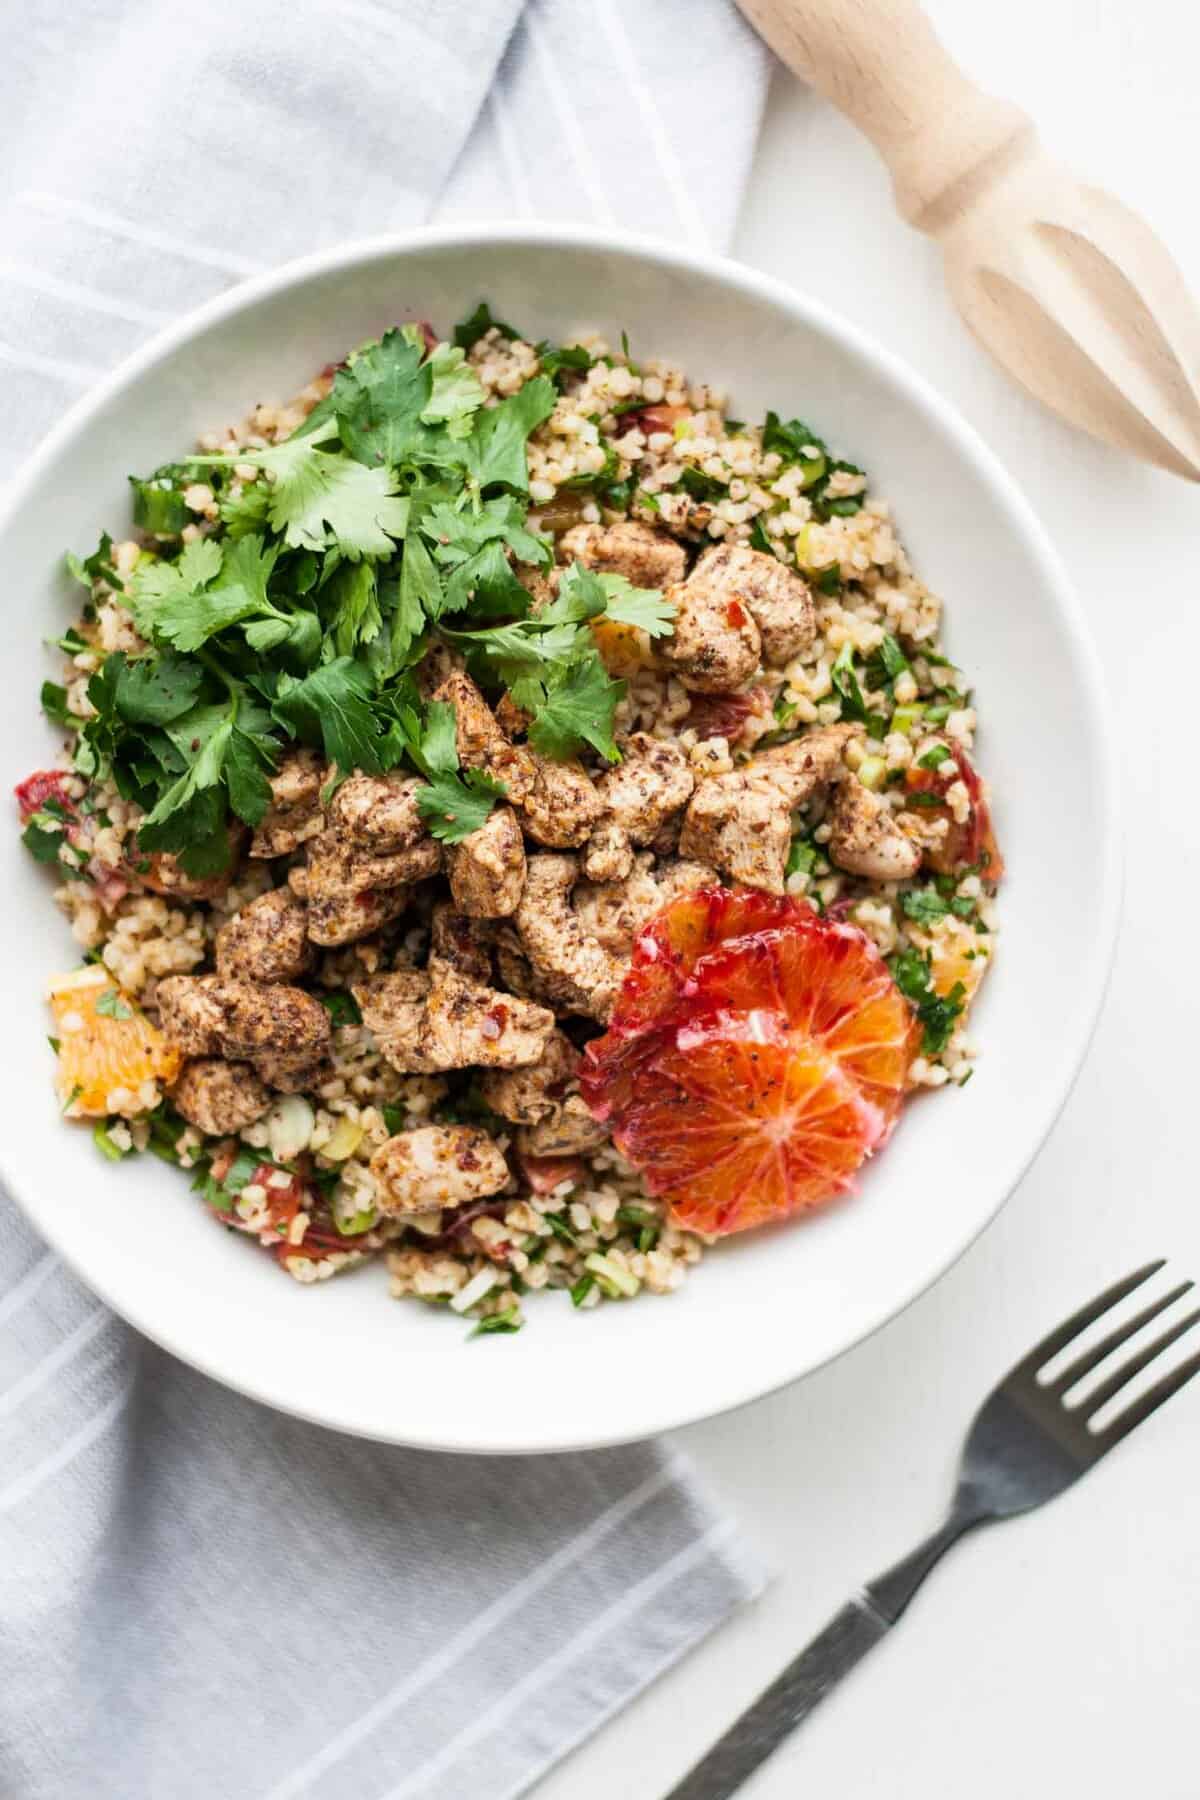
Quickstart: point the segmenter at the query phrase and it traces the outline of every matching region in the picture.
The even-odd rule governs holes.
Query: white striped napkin
[[[39,1243],[11,1201],[0,1195],[0,1790],[26,1800],[500,1800],[518,1793],[755,1590],[759,1575],[680,1461],[661,1445],[538,1460],[441,1458],[350,1441],[266,1411],[173,1362],[112,1317]],[[306,0],[210,0],[194,14],[140,0],[34,0],[8,22],[0,65],[0,141],[7,178],[0,208],[1,478],[86,386],[158,326],[245,275],[327,242],[452,216],[544,216],[627,224],[720,246],[733,223],[765,89],[765,57],[724,0]]]

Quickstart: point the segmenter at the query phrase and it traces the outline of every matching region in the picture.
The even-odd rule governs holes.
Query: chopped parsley
[[[848,640],[843,646],[830,672],[832,684],[841,701],[842,717],[863,723],[872,737],[882,739],[887,733],[887,719],[881,715],[869,712],[855,670],[852,644]]]
[[[905,916],[922,925],[928,925],[943,917],[950,915],[963,919],[970,918],[974,910],[974,901],[968,898],[943,894],[933,885],[907,891],[901,895],[901,906]]]
[[[889,957],[888,962],[898,986],[915,1011],[923,1030],[922,1051],[927,1056],[936,1056],[945,1050],[957,1021],[964,1009],[966,990],[962,982],[956,982],[944,997],[933,988],[930,958],[911,946]]]

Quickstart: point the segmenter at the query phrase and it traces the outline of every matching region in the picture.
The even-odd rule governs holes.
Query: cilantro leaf
[[[446,448],[440,437],[423,423],[422,414],[433,404],[434,366],[423,360],[423,342],[416,330],[392,330],[352,355],[336,375],[330,401],[340,439],[352,458],[372,469],[396,467],[420,453],[435,460],[445,456]]]
[[[585,373],[593,367],[594,359],[584,345],[574,344],[552,347],[545,341],[537,346],[542,373],[554,380],[561,388],[560,375]]]
[[[182,490],[187,481],[186,471],[179,465],[167,465],[147,478],[127,477],[133,492],[133,524],[153,537],[177,537],[191,520],[191,513],[184,501]]]
[[[370,562],[346,563],[338,569],[329,589],[329,603],[332,610],[331,639],[335,653],[340,656],[350,656],[357,645],[371,642],[382,630],[382,616],[380,611],[376,569]]]
[[[528,491],[526,443],[530,433],[550,416],[558,399],[553,383],[544,376],[537,376],[494,408],[484,408],[476,416],[473,432],[465,444],[469,470],[482,489],[499,484],[523,493]]]
[[[596,652],[566,668],[555,667],[542,683],[542,694],[533,710],[535,715],[527,737],[535,750],[559,761],[575,755],[585,742],[612,763],[620,759],[613,737],[613,720],[616,708],[626,690],[625,682],[613,682]]]
[[[48,680],[43,682],[40,693],[40,702],[42,710],[52,722],[63,727],[70,727],[78,724],[78,720],[69,710],[67,704],[67,689]]]
[[[451,439],[462,439],[470,434],[473,417],[484,402],[484,390],[474,370],[466,363],[464,349],[439,343],[431,353],[427,365],[431,373],[432,386],[429,400],[420,415],[422,422],[428,424],[444,423]]]
[[[270,526],[290,547],[320,550],[332,546],[352,562],[365,556],[388,557],[395,552],[394,540],[403,538],[407,526],[408,502],[397,494],[394,476],[386,468],[372,467],[319,448],[317,443],[332,434],[334,423],[329,421],[315,433],[262,449],[244,449],[236,452],[236,460],[264,469],[272,479],[267,517]],[[190,459],[201,464],[228,461],[229,457],[201,456]]]
[[[271,710],[273,718],[288,731],[310,743],[322,742],[327,758],[345,772],[357,769],[379,774],[399,762],[404,745],[395,727],[373,708],[374,684],[367,668],[347,657],[339,657],[301,679],[282,674]]]
[[[201,664],[169,651],[160,656],[140,658],[129,663],[120,651],[106,661],[116,673],[115,709],[126,722],[136,725],[155,725],[168,723],[187,713],[196,701],[206,673]]]
[[[469,769],[463,773],[434,772],[427,780],[427,785],[418,790],[416,797],[418,809],[433,837],[452,844],[460,842],[486,822],[496,800],[505,796],[506,788],[479,769]]]
[[[622,574],[604,573],[598,577],[606,597],[605,616],[609,619],[644,630],[652,639],[673,635],[677,607],[675,603],[665,600],[660,590],[635,588]]]

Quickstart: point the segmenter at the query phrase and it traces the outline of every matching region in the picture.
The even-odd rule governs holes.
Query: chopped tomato
[[[77,817],[77,807],[67,791],[72,778],[67,772],[59,770],[52,771],[42,770],[32,774],[14,788],[22,823],[27,823],[31,816],[43,808],[48,800],[55,800],[70,818]]]

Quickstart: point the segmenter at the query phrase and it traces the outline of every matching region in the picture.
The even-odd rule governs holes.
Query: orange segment
[[[990,952],[985,941],[967,924],[955,919],[943,919],[930,938],[930,964],[932,985],[937,993],[944,997],[960,982],[968,1001],[973,998],[989,965]]]
[[[55,1083],[64,1111],[71,1117],[135,1116],[153,1109],[160,1095],[143,1096],[140,1090],[148,1082],[160,1087],[170,1083],[179,1072],[182,1056],[119,987],[104,967],[95,964],[57,978],[50,988],[49,1003],[55,1019],[59,1049]]]
[[[754,1030],[720,1029],[679,1034],[679,1043],[656,1056],[648,1074],[645,1097],[614,1135],[618,1147],[641,1171],[648,1191],[665,1199],[677,1224],[707,1234],[725,1234],[785,1218],[843,1192],[879,1138],[882,1122],[832,1057],[811,1044],[785,1036],[774,1042],[768,1025],[764,1042]]]
[[[600,657],[609,673],[619,677],[629,677],[660,665],[652,640],[644,630],[627,623],[603,617],[591,621],[591,629]]]

